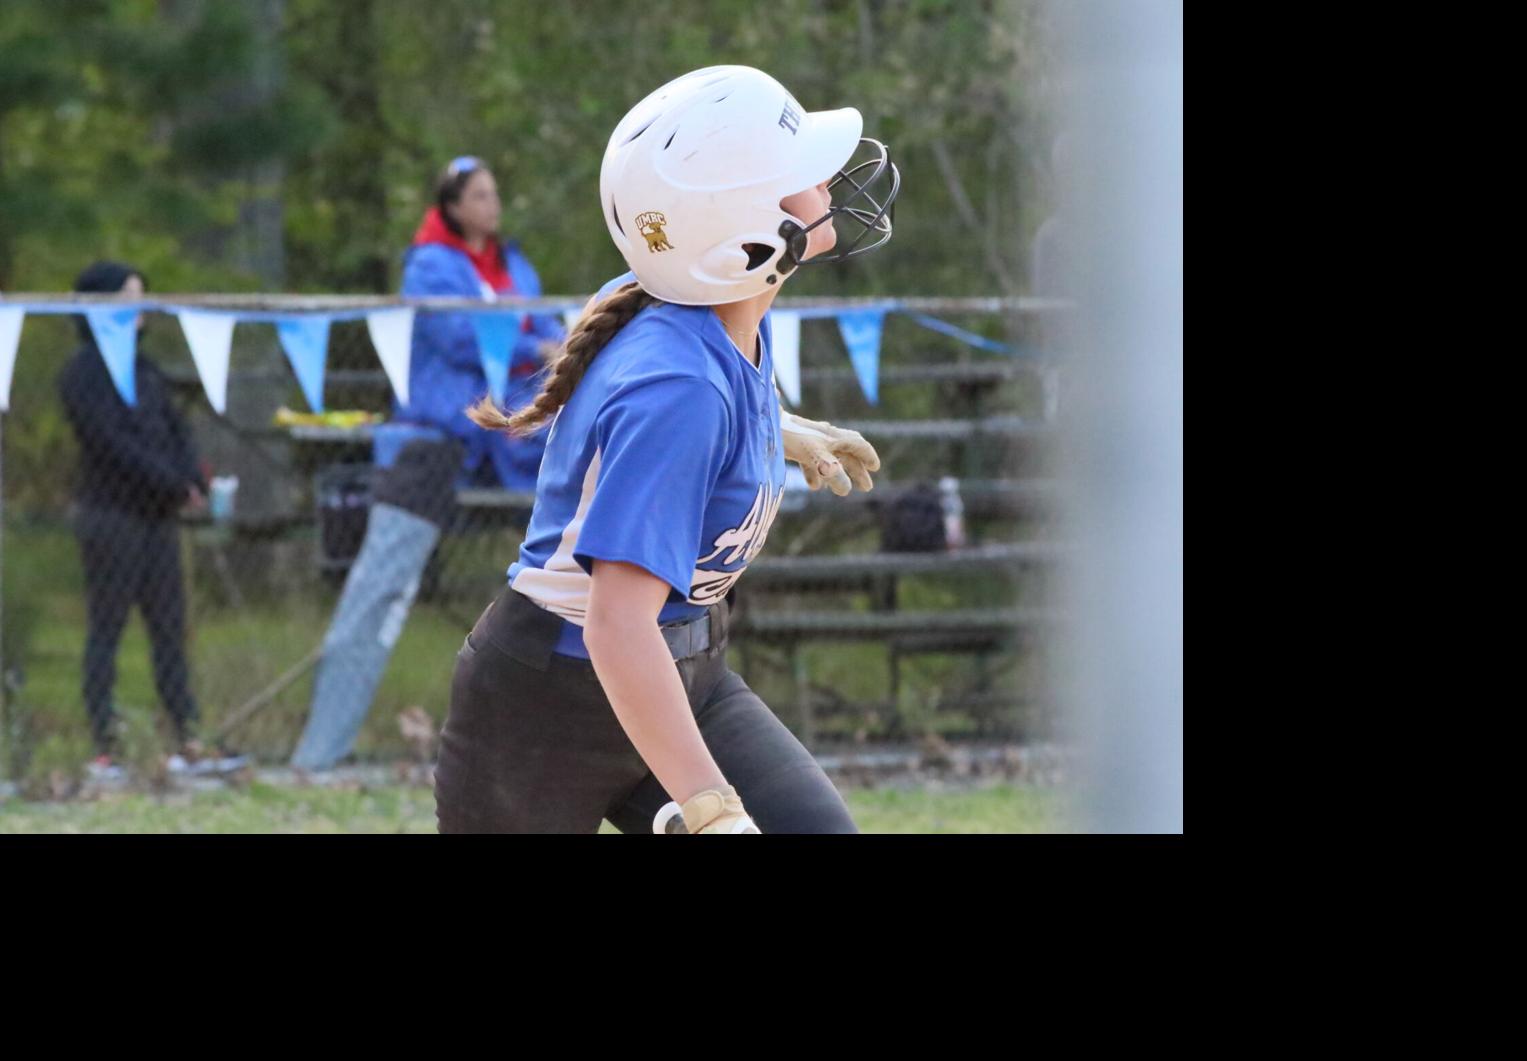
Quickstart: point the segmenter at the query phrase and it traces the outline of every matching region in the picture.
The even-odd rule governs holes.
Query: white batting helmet
[[[609,233],[644,290],[665,301],[687,305],[714,305],[742,300],[772,289],[801,262],[810,230],[834,217],[854,218],[864,228],[845,249],[811,259],[811,263],[841,261],[883,245],[891,236],[891,206],[899,190],[899,175],[882,143],[861,139],[863,120],[855,108],[807,113],[780,83],[761,71],[745,66],[714,66],[691,72],[657,89],[628,112],[610,137],[600,171],[601,201]],[[837,202],[821,218],[797,220],[780,208],[780,199],[831,179]],[[863,143],[875,157],[845,169]],[[880,203],[872,195],[878,178],[889,189]]]

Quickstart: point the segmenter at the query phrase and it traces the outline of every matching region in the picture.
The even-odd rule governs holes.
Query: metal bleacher
[[[838,497],[827,491],[788,491],[764,551],[732,594],[734,666],[758,689],[807,743],[820,746],[850,739],[863,718],[880,720],[879,736],[912,736],[900,720],[910,702],[923,714],[965,718],[947,733],[1025,737],[1023,717],[1037,693],[1010,679],[1043,653],[1043,632],[1060,621],[1051,605],[1050,578],[1068,554],[1049,531],[1061,489],[1046,459],[1054,428],[1040,415],[1019,415],[1044,403],[1019,399],[1041,393],[1044,367],[1029,359],[1002,356],[946,361],[931,353],[918,361],[882,365],[878,382],[900,417],[877,417],[850,367],[802,369],[803,415],[859,431],[876,446],[883,463],[871,492]],[[956,475],[966,531],[966,545],[938,552],[884,552],[880,540],[900,496]],[[336,462],[369,460],[370,427],[297,426],[253,434],[282,434],[303,455],[296,465],[310,473]],[[501,528],[529,514],[532,493],[479,488],[457,492],[466,528]],[[834,665],[823,656],[855,645],[876,647],[852,665],[867,672],[870,656],[883,651],[884,674],[877,691],[850,695],[834,685]],[[387,378],[377,371],[335,370],[328,381],[372,406],[386,401]],[[454,567],[494,569],[468,547],[444,561]],[[935,680],[917,672],[919,659],[945,668]],[[494,563],[504,562],[501,543],[495,543]]]
[[[1006,357],[986,360],[885,365],[878,374],[881,391],[911,388],[924,400],[890,402],[895,408],[926,407],[930,415],[917,418],[871,418],[850,367],[803,370],[804,414],[859,431],[875,445],[883,463],[872,492],[836,497],[825,489],[785,500],[767,547],[735,589],[733,619],[739,669],[752,684],[775,681],[770,700],[808,745],[836,744],[850,738],[863,718],[879,719],[881,736],[913,736],[901,717],[907,704],[919,704],[927,713],[966,717],[947,732],[1021,737],[1036,694],[1006,677],[1042,655],[1043,633],[1061,620],[1049,601],[1051,575],[1068,553],[1049,533],[1060,487],[1046,471],[1052,425],[1013,411],[1018,384],[1039,384],[1040,365]],[[968,545],[937,552],[882,552],[879,537],[904,492],[956,474]],[[845,696],[820,674],[825,654],[850,643],[883,648],[886,671],[880,694],[861,701]],[[908,662],[931,657],[967,659],[959,678],[920,682]],[[781,701],[779,681],[786,681],[793,703]]]

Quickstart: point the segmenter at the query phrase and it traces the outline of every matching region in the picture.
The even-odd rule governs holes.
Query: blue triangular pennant
[[[469,314],[479,345],[480,358],[490,394],[496,404],[503,406],[508,388],[510,361],[521,331],[524,314],[507,312],[482,312]]]
[[[98,348],[119,394],[127,405],[136,407],[136,388],[135,365],[137,335],[136,322],[139,310],[131,309],[112,309],[92,308],[85,311]]]
[[[885,310],[844,311],[838,315],[838,323],[841,334],[862,389],[871,404],[878,404],[878,371]]]
[[[323,385],[331,318],[323,315],[303,315],[276,320],[276,326],[281,343],[311,410],[315,412],[323,412]]]

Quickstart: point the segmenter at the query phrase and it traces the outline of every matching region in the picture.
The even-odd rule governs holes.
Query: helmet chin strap
[[[785,242],[785,248],[776,265],[776,275],[782,279],[791,273],[805,259],[808,247],[810,230],[830,218],[832,214],[830,210],[821,219],[804,228],[791,218],[781,223],[778,233]],[[776,282],[771,275],[769,282]]]

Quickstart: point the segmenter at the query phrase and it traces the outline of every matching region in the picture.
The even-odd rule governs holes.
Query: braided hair
[[[466,415],[480,427],[519,436],[529,435],[555,415],[571,396],[593,359],[623,327],[643,309],[661,302],[632,281],[610,293],[579,320],[550,364],[545,381],[533,401],[513,414],[507,414],[496,405],[491,396],[485,396],[466,410]]]

